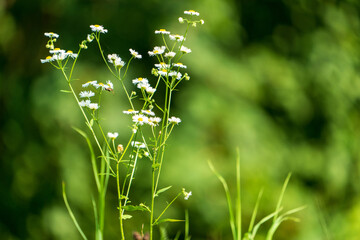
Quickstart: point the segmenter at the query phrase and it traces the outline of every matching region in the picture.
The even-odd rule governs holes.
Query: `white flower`
[[[179,42],[181,42],[185,40],[184,36],[176,34],[174,35],[169,35],[169,37],[171,40],[175,40]]]
[[[63,50],[59,48],[56,48],[49,51],[49,52],[53,54],[58,54],[65,53],[65,50]]]
[[[106,83],[109,87],[108,91],[109,90],[113,90],[114,86],[113,88],[113,84],[109,79]]]
[[[165,46],[160,46],[162,47],[155,46],[153,50],[154,51],[148,51],[148,53],[150,56],[159,55],[163,54],[166,48]]]
[[[55,60],[52,56],[48,56],[44,59],[40,59],[41,63],[45,63],[50,62]]]
[[[166,69],[170,67],[170,65],[163,62],[158,63],[160,64],[155,64],[155,68],[156,67],[159,69]]]
[[[142,89],[146,89],[150,87],[150,84],[147,82],[141,82],[137,84],[137,88]]]
[[[161,122],[161,118],[159,117],[150,117],[149,120],[151,122],[155,125],[157,125]]]
[[[167,29],[159,29],[161,30],[157,30],[156,29],[155,34],[170,34],[170,32],[168,31],[165,30]]]
[[[176,67],[182,68],[186,69],[188,67],[180,62],[176,63],[174,63],[173,66]]]
[[[111,88],[110,87],[108,84],[101,83],[97,83],[99,84],[93,84],[93,85],[96,89],[101,88],[101,90],[105,90],[110,91],[113,89]]]
[[[132,114],[136,114],[140,111],[136,111],[132,109],[128,109],[127,111],[123,111],[124,114],[129,114],[127,115]]]
[[[168,73],[169,72],[165,69],[162,69],[158,71],[158,74],[162,76],[166,76]]]
[[[186,192],[184,188],[182,190],[184,195],[184,199],[186,200],[190,199],[189,198],[192,194],[191,190],[190,192]]]
[[[156,89],[149,86],[150,87],[148,87],[144,90],[149,94],[154,94],[156,90]]]
[[[172,117],[168,119],[169,121],[169,123],[174,124],[179,124],[181,121],[181,119],[173,116],[174,117]]]
[[[89,105],[90,103],[91,105],[91,101],[89,100],[84,100],[86,101],[83,100],[79,102],[79,105],[82,107],[86,107],[84,106],[88,107]]]
[[[150,110],[141,110],[141,112],[147,115],[154,116],[155,116],[155,113]]]
[[[166,57],[171,58],[175,57],[176,53],[174,52],[168,52],[163,55]]]
[[[184,23],[184,19],[181,17],[178,18],[179,23]]]
[[[66,57],[70,57],[75,59],[76,57],[77,59],[78,54],[73,53],[71,50],[68,50],[66,53]]]
[[[184,14],[191,15],[199,16],[200,14],[197,12],[193,10],[187,10],[189,11],[184,11]]]
[[[129,49],[129,50],[131,54],[132,55],[136,58],[141,59],[142,57],[143,56],[139,54],[139,53],[132,49]]]
[[[202,19],[201,18],[200,22],[203,26],[204,23],[204,20]]]
[[[82,91],[79,93],[81,99],[82,98],[87,98],[85,97],[89,98],[95,95],[95,93],[91,91]]]
[[[140,78],[142,77],[134,79],[132,81],[133,84],[144,83],[148,83],[148,79],[146,78]]]
[[[88,106],[91,110],[95,110],[99,108],[99,105],[96,103],[92,103],[88,104]]]
[[[133,122],[138,123],[136,124],[141,125],[149,123],[149,121],[148,117],[147,117],[142,114],[137,114],[132,117]]]
[[[105,28],[101,25],[90,25],[91,30],[94,32],[96,32],[107,33],[108,31],[107,29],[103,29]]]
[[[89,86],[90,85],[95,86],[97,83],[97,81],[89,81],[84,84],[82,84],[82,88],[83,86],[84,88]]]
[[[169,76],[176,77],[176,79],[179,79],[177,80],[181,79],[182,75],[180,72],[173,71],[169,73]]]
[[[117,60],[119,59],[121,62],[121,59],[118,55],[114,53],[115,54],[108,54],[107,58],[108,56],[108,62],[113,63]]]
[[[190,53],[191,53],[191,49],[188,48],[184,46],[181,46],[180,51],[187,54]]]
[[[146,145],[144,143],[136,141],[132,141],[131,144],[131,146],[138,148],[146,148]]]
[[[48,32],[44,33],[45,36],[51,38],[57,38],[60,36],[58,34],[51,32]]]
[[[118,137],[118,133],[116,132],[112,133],[110,132],[109,131],[107,135],[110,139],[114,140]]]

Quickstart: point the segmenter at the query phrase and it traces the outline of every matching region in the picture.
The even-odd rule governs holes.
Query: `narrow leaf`
[[[73,93],[71,91],[67,90],[60,90],[60,92],[67,93]]]
[[[153,224],[153,225],[157,225],[161,223],[168,222],[184,222],[185,220],[176,219],[172,219],[166,218],[168,219],[163,219],[158,221],[154,223]]]
[[[132,216],[127,214],[123,214],[122,217],[123,220],[131,219],[132,217]]]
[[[159,194],[164,192],[171,188],[173,186],[170,186],[160,189],[156,192],[155,196],[158,196]]]
[[[148,211],[148,208],[147,208],[143,206],[137,205],[139,206],[131,205],[125,205],[127,206],[123,206],[122,209],[124,209],[126,211]]]

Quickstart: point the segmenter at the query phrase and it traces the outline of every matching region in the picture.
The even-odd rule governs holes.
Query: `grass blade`
[[[62,186],[63,198],[68,211],[70,216],[74,223],[77,229],[84,240],[87,240],[87,238],[83,232],[76,219],[71,209],[67,200],[65,189],[65,184],[63,181]]]

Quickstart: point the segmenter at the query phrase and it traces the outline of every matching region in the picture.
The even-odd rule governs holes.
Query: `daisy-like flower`
[[[59,48],[55,48],[49,51],[49,52],[53,54],[58,54],[65,53],[65,50],[63,50]]]
[[[159,69],[167,69],[171,66],[170,65],[165,63],[166,62],[160,62],[159,64],[155,64],[155,68],[156,67]]]
[[[161,121],[161,118],[159,117],[150,117],[149,120],[152,124],[153,122],[153,125],[157,126]]]
[[[169,72],[165,69],[162,69],[158,71],[158,74],[162,76],[166,76],[168,73]]]
[[[71,50],[68,50],[66,53],[67,57],[70,57],[74,59],[77,58],[78,54],[73,53]]]
[[[140,148],[138,149],[142,148],[146,148],[145,144],[141,142],[136,141],[132,141],[131,143],[131,147],[132,146],[136,148]]]
[[[148,83],[148,79],[146,78],[140,78],[142,77],[134,79],[132,81],[133,84],[144,83]]]
[[[116,132],[112,133],[110,132],[109,131],[107,135],[110,139],[114,140],[118,137],[118,133]]]
[[[142,114],[137,114],[132,117],[133,122],[134,122],[139,125],[148,124],[149,122],[149,121],[148,117]]]
[[[142,89],[146,89],[151,86],[150,85],[148,82],[147,82],[141,82],[137,84],[137,88]]]
[[[176,67],[182,68],[186,69],[188,67],[180,62],[176,63],[174,63],[173,66]]]
[[[156,29],[155,34],[164,34],[165,35],[166,34],[167,35],[171,33],[165,29],[159,29],[161,30],[157,30]]]
[[[173,71],[169,73],[169,76],[176,77],[176,79],[179,79],[177,80],[181,79],[182,75],[180,72]]]
[[[131,54],[132,55],[136,58],[141,59],[142,57],[143,56],[139,54],[139,53],[132,49],[129,49],[129,50]]]
[[[147,115],[154,116],[155,116],[155,113],[153,111],[149,110],[141,110],[141,112]]]
[[[181,46],[180,51],[186,54],[191,53],[191,49],[188,48],[184,46]]]
[[[40,59],[41,63],[45,63],[50,62],[56,60],[52,57],[50,56],[48,56],[44,59]]]
[[[100,83],[96,84],[93,84],[93,85],[96,89],[101,88],[101,90],[105,90],[110,91],[112,90],[108,84]]]
[[[178,18],[179,23],[184,23],[184,19],[181,17]]]
[[[174,52],[168,52],[163,55],[168,58],[171,58],[175,57],[176,53]]]
[[[114,87],[113,84],[109,79],[106,83],[107,86],[108,84],[109,88],[108,90],[113,90]]]
[[[83,100],[79,102],[79,105],[82,107],[88,107],[89,105],[90,103],[91,105],[91,101],[89,100],[84,100],[86,101]]]
[[[115,67],[119,67],[120,68],[124,66],[125,64],[125,62],[121,60],[121,58],[116,54],[109,54],[108,57],[108,62],[113,64]]]
[[[87,108],[88,106],[91,110],[95,110],[99,108],[99,105],[96,103],[92,103],[88,104]]]
[[[85,97],[89,98],[95,95],[95,93],[91,91],[82,91],[79,93],[81,99],[82,98],[87,98]]]
[[[154,94],[156,90],[156,89],[149,86],[150,87],[148,87],[144,90],[149,94]]]
[[[191,190],[190,192],[186,192],[185,188],[183,188],[182,191],[184,195],[184,199],[186,200],[190,199],[189,198],[192,194]]]
[[[163,54],[166,48],[165,46],[160,46],[162,47],[155,46],[153,50],[154,51],[148,51],[148,53],[150,56],[159,55]]]
[[[173,116],[174,117],[172,117],[168,119],[169,123],[174,124],[179,124],[181,121],[181,119]]]
[[[60,36],[58,34],[51,32],[48,32],[44,33],[45,36],[51,38],[57,38]]]
[[[185,40],[184,36],[176,34],[174,35],[169,35],[169,37],[171,40],[175,40],[179,42],[181,42]]]
[[[82,88],[83,86],[84,88],[90,86],[90,85],[95,86],[97,83],[96,79],[95,81],[89,81],[84,84],[82,84]]]
[[[132,109],[128,109],[127,111],[123,111],[124,114],[129,114],[127,115],[132,114],[136,114],[140,111],[136,111]]]
[[[106,29],[101,25],[90,25],[90,27],[93,32],[97,32],[106,33],[109,31]]]
[[[193,10],[187,10],[189,11],[184,11],[184,14],[191,15],[199,16],[200,14],[197,12]]]

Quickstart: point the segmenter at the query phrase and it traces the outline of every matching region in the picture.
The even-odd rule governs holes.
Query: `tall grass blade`
[[[281,207],[282,202],[285,192],[286,189],[291,176],[291,173],[289,173],[283,185],[281,193],[277,204],[275,212],[280,212],[278,211]],[[273,219],[273,222],[275,222],[278,216],[278,214],[276,214]]]
[[[237,188],[236,207],[236,221],[237,225],[236,228],[237,236],[237,240],[241,240],[241,233],[242,235],[241,226],[241,216],[242,212],[241,205],[241,181],[240,176],[241,178],[240,165],[240,154],[239,149],[237,149],[236,168],[236,180]]]
[[[250,233],[253,229],[253,228],[256,218],[257,213],[261,198],[262,198],[263,190],[264,189],[261,189],[258,195],[258,197],[252,214],[251,220],[249,226],[248,232]]]
[[[65,189],[65,184],[66,183],[62,182],[62,192],[64,201],[70,216],[74,223],[77,229],[84,240],[87,240],[87,238],[83,232],[76,219],[71,209],[67,200]]]

